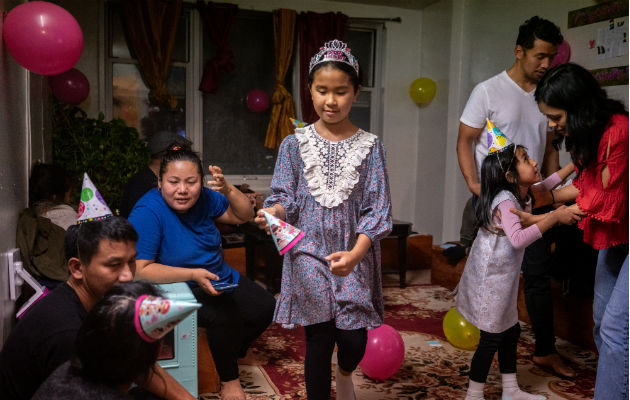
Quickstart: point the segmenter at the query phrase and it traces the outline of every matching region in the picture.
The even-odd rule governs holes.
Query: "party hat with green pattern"
[[[83,184],[80,197],[80,202],[78,212],[78,218],[77,223],[79,224],[85,222],[101,220],[112,216],[112,212],[86,173],[84,175]]]

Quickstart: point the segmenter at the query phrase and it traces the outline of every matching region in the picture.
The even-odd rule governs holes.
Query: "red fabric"
[[[603,249],[619,244],[628,243],[628,171],[629,121],[627,116],[618,114],[613,116],[609,125],[600,141],[597,154],[597,162],[593,162],[585,168],[577,179],[573,183],[579,191],[576,201],[579,207],[588,216],[579,221],[579,227],[584,230],[584,241],[596,249]],[[607,165],[610,177],[608,185],[603,189],[601,175],[603,170]],[[606,157],[609,142],[610,150],[608,157]]]
[[[298,22],[298,31],[300,54],[299,52],[300,68],[300,95],[302,114],[302,121],[309,123],[317,122],[318,117],[313,108],[312,101],[308,87],[308,76],[310,60],[326,42],[335,39],[344,40],[347,21],[349,17],[339,12],[335,13],[331,12],[323,14],[308,11],[300,14]]]
[[[197,5],[204,27],[210,39],[216,45],[216,52],[215,56],[206,62],[201,81],[199,86],[199,90],[206,93],[215,93],[218,88],[221,69],[227,73],[233,72],[235,68],[233,61],[233,54],[229,42],[229,32],[236,14],[238,10],[238,6],[233,4],[217,3],[210,2],[206,5],[204,0],[198,0]]]

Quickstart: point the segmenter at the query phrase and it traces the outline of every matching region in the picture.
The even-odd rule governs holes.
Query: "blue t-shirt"
[[[188,212],[181,214],[174,212],[163,199],[156,187],[148,192],[137,202],[129,216],[129,220],[136,230],[139,236],[137,245],[138,259],[151,260],[164,265],[179,267],[197,268],[202,267],[219,276],[220,280],[212,283],[239,283],[239,273],[224,261],[220,234],[213,220],[224,214],[230,203],[222,194],[204,187],[197,202]],[[188,282],[192,286],[196,286],[195,282]]]

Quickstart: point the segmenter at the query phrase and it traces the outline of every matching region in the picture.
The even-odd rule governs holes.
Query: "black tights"
[[[517,322],[514,326],[500,333],[491,333],[481,330],[480,333],[480,343],[472,358],[469,377],[473,381],[485,384],[494,355],[498,351],[499,370],[503,374],[516,373],[516,364],[517,344],[521,330],[520,326]]]
[[[339,368],[347,372],[353,372],[363,357],[367,341],[367,332],[365,328],[353,330],[343,330],[336,328],[334,320],[312,325],[305,326],[306,346],[305,369],[305,380],[308,400],[329,400],[331,389],[331,359],[336,342],[338,348],[337,355]]]

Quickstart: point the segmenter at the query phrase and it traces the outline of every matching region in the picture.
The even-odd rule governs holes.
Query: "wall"
[[[567,34],[567,15],[569,11],[597,4],[594,0],[539,0],[517,1],[493,0],[453,0],[451,19],[451,51],[449,103],[448,110],[443,116],[447,121],[446,167],[442,177],[445,185],[443,215],[443,226],[442,241],[458,240],[461,215],[465,202],[470,195],[458,167],[455,149],[460,116],[470,92],[476,84],[494,75],[511,66],[514,61],[513,53],[519,25],[532,16],[536,15],[551,20],[559,26],[563,34]],[[560,160],[566,160],[568,156],[562,155]],[[423,56],[425,52],[428,48],[424,47]]]
[[[18,214],[27,205],[27,184],[31,153],[30,149],[31,143],[30,136],[31,122],[29,118],[29,104],[33,104],[36,109],[41,109],[41,97],[37,92],[42,86],[40,77],[34,74],[30,76],[26,70],[17,64],[4,48],[4,44],[0,41],[0,222],[0,252],[4,253],[8,250],[15,247],[15,230]],[[0,261],[0,343],[3,343],[9,331],[13,317],[13,305],[9,298],[9,293],[7,267],[5,257],[1,256]],[[22,2],[18,1],[0,0],[0,10],[8,11]],[[29,89],[29,80],[35,83],[32,96]],[[41,154],[39,146],[34,153]]]

